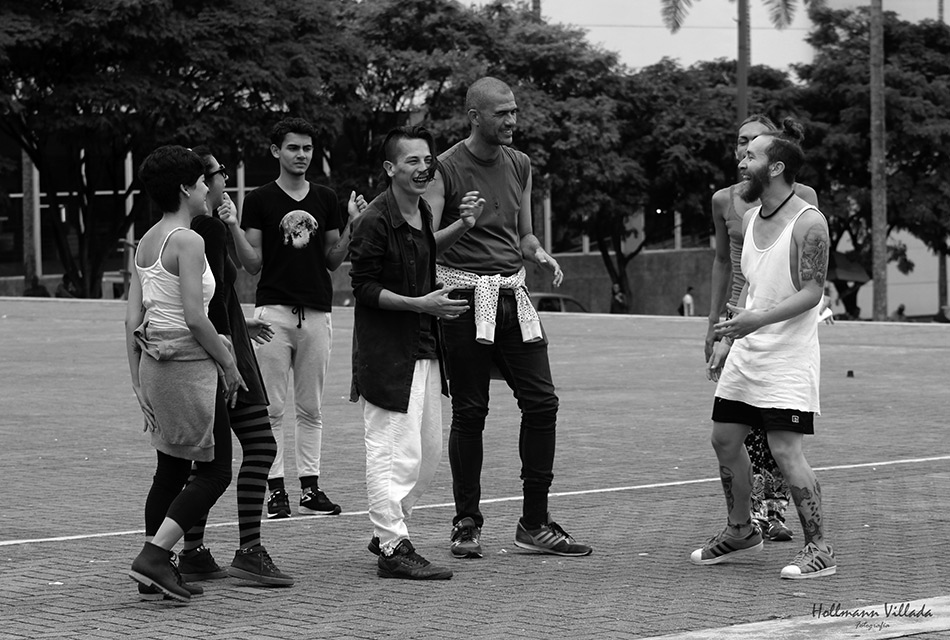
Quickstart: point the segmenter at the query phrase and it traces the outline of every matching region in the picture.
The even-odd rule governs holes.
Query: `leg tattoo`
[[[822,526],[821,501],[821,492],[820,485],[816,479],[813,490],[805,487],[790,486],[790,490],[798,511],[806,544],[814,539],[823,537]]]
[[[721,465],[720,468],[720,476],[724,491],[727,505],[727,511],[730,515],[735,505],[735,499],[733,487],[734,479],[734,473],[728,467]]]

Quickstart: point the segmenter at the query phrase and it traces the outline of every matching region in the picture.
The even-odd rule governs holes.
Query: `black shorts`
[[[809,412],[790,409],[768,408],[761,408],[752,406],[743,402],[715,397],[712,418],[713,422],[742,424],[768,431],[788,431],[810,435],[814,434],[814,412]]]

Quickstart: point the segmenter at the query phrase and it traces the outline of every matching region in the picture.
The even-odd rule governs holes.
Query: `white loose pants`
[[[384,553],[390,555],[400,541],[409,537],[407,524],[413,507],[433,479],[442,455],[441,383],[437,359],[416,360],[413,376],[407,414],[386,410],[362,399],[365,430],[366,462],[366,480],[369,508],[369,516]]]

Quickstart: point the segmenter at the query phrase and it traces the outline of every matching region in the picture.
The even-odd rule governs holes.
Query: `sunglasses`
[[[218,169],[210,173],[206,174],[206,181],[209,181],[214,178],[215,175],[220,174],[224,179],[226,183],[229,178],[226,169],[225,165],[221,164]]]

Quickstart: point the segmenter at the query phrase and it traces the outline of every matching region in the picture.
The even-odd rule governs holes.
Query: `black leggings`
[[[194,480],[185,486],[192,471],[192,461],[157,452],[157,467],[145,506],[145,520],[146,536],[154,536],[165,518],[172,518],[185,532],[203,518],[227,488],[231,480],[231,436],[225,399],[219,388],[217,393],[213,431],[214,435],[214,459],[208,462],[196,462]]]

